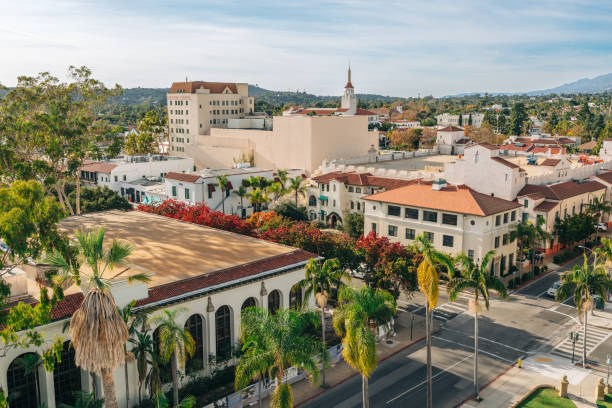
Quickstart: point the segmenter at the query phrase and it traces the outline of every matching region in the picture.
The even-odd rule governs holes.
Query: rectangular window
[[[350,203],[350,208],[353,209],[354,209],[354,203],[352,200]]]
[[[123,175],[123,181],[126,181],[126,175]]]
[[[388,235],[393,237],[397,236],[397,227],[392,225],[389,225],[388,228]]]
[[[405,208],[405,218],[414,219],[418,219],[419,212],[418,209],[410,208]]]
[[[348,192],[354,192],[354,187],[350,186],[348,188]]]
[[[473,260],[474,258],[474,251],[473,249],[469,249],[468,252],[468,257]]]
[[[357,210],[361,210],[361,203],[359,202],[357,202]]]
[[[448,247],[453,247],[454,239],[454,237],[449,235],[443,235],[443,246]]]
[[[457,224],[457,215],[443,213],[442,219],[442,223],[444,224],[456,226]]]
[[[508,223],[508,213],[504,213],[503,218],[503,220],[504,224]]]
[[[388,205],[388,215],[391,216],[400,216],[401,212],[401,208],[398,206]]]
[[[371,226],[371,231],[375,233],[377,232],[377,225],[376,223],[372,223]]]
[[[502,245],[506,245],[508,244],[509,236],[508,234],[504,234],[502,237]]]
[[[175,197],[177,196],[177,190],[176,186],[172,186],[172,196]]]
[[[510,254],[509,257],[509,261],[508,266],[511,267],[514,265],[514,254]]]
[[[118,181],[118,177],[116,174],[114,177],[114,181],[117,182]]]
[[[500,244],[500,238],[498,235],[496,238],[495,236],[494,243],[494,248],[499,248]]]
[[[515,221],[516,219],[516,211],[517,210],[511,212],[511,221]]]
[[[437,217],[438,213],[436,212],[423,210],[423,220],[426,221],[433,222],[437,222]]]
[[[415,230],[410,228],[406,228],[405,233],[405,238],[410,240],[414,240],[415,238]]]
[[[361,193],[361,188],[357,187],[356,189],[356,193]]]
[[[431,242],[433,243],[434,239],[434,233],[425,231],[424,234],[426,239]]]
[[[499,226],[501,223],[501,215],[497,215],[495,219],[495,226]]]
[[[526,198],[523,203],[524,208],[527,208],[528,206],[528,201]]]
[[[526,213],[522,213],[522,222],[527,222],[528,220],[528,213],[524,212]]]

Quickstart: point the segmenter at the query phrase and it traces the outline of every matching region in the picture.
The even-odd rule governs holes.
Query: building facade
[[[176,317],[176,322],[188,329],[195,341],[195,354],[180,371],[180,382],[187,381],[186,373],[210,373],[215,361],[219,364],[233,364],[234,360],[230,351],[238,344],[241,323],[240,312],[246,307],[255,305],[271,310],[300,306],[303,296],[295,284],[304,278],[304,264],[315,255],[304,251],[248,237],[154,215],[137,212],[110,211],[67,218],[61,224],[64,229],[71,232],[78,228],[106,227],[107,239],[123,239],[131,242],[135,249],[130,257],[130,268],[114,278],[111,290],[118,306],[122,307],[136,299],[135,311],[151,307],[158,313],[164,310],[180,310]],[[45,334],[43,346],[11,349],[0,361],[0,388],[17,398],[10,406],[36,408],[43,404],[49,408],[54,408],[63,403],[74,405],[74,391],[93,392],[92,376],[75,365],[68,332],[63,330],[64,325],[81,304],[84,295],[77,286],[66,289],[66,297],[52,309],[52,321],[39,329]],[[35,372],[26,372],[18,359],[28,353],[39,356],[56,335],[66,340],[61,360],[52,372],[47,372],[41,367]],[[120,365],[113,373],[117,399],[121,408],[126,408],[126,381],[124,367]],[[131,407],[138,403],[139,388],[137,367],[134,361],[127,361]],[[147,272],[152,276],[149,283],[127,284],[127,278],[133,272]],[[94,386],[99,396],[103,398],[99,375]],[[150,327],[148,332],[154,339],[158,338],[156,327]],[[35,291],[38,286],[34,281],[31,287]],[[143,386],[143,398],[148,393]]]
[[[495,255],[491,263],[491,271],[501,277],[507,275],[515,264],[516,258],[516,242],[510,242],[510,231],[520,220],[520,204],[492,196],[479,193],[464,185],[451,185],[442,180],[431,182],[419,181],[391,190],[370,195],[363,198],[366,202],[365,209],[364,234],[374,232],[402,245],[412,245],[416,236],[423,234],[430,240],[436,249],[452,255],[463,253],[479,263],[488,251],[495,250]]]
[[[456,114],[443,113],[436,116],[437,125],[445,127],[452,126],[467,126],[469,125],[475,128],[480,128],[482,124],[484,118],[484,114],[480,113],[473,113],[465,114],[461,115],[461,122],[460,124],[459,117],[460,115]]]

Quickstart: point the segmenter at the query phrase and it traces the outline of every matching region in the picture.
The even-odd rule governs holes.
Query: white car
[[[601,222],[597,224],[597,229],[600,231],[607,231],[607,224],[602,222]]]
[[[551,297],[555,298],[559,289],[561,285],[561,283],[562,282],[558,281],[554,283],[553,284],[547,291],[546,294]]]
[[[365,271],[366,265],[362,263],[356,269],[351,271],[351,276],[355,278],[363,280],[364,278],[365,280]]]

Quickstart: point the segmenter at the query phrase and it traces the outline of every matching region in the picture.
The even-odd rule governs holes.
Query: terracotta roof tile
[[[554,167],[562,160],[558,159],[545,159],[541,164],[540,162],[540,166],[553,167]]]
[[[174,172],[170,172],[166,174],[165,178],[170,180],[174,180],[192,183],[194,183],[199,179],[201,178],[201,175],[197,174],[191,174]]]
[[[422,181],[394,189],[364,197],[367,200],[391,203],[422,208],[426,208],[472,215],[485,216],[502,212],[521,207],[518,203],[479,193],[464,185],[457,186],[449,185],[441,190],[432,190],[432,182],[425,182]]]
[[[500,157],[492,157],[491,159],[505,166],[513,169],[515,168],[519,168],[521,167],[517,165]]]
[[[612,171],[608,171],[595,176],[595,177],[610,184],[612,184]]]
[[[602,184],[595,181],[590,181],[582,183],[578,183],[573,181],[567,181],[569,182],[560,183],[547,186],[528,184],[518,193],[518,197],[530,195],[534,193],[542,193],[546,199],[561,200],[587,193],[605,189],[606,187]]]
[[[559,202],[549,201],[544,201],[534,208],[534,211],[539,212],[549,212],[558,206]]]
[[[311,179],[314,181],[324,183],[328,183],[332,180],[337,180],[349,185],[383,187],[387,189],[395,188],[406,185],[413,184],[417,181],[415,180],[406,180],[389,178],[374,176],[370,173],[338,172],[331,172]]]
[[[210,90],[210,94],[221,94],[227,88],[229,88],[230,92],[234,94],[238,94],[236,83],[211,82],[197,81],[191,82],[174,82],[171,87],[169,93],[196,93],[196,89],[202,88]]]
[[[98,172],[108,174],[110,174],[113,169],[119,166],[118,165],[118,164],[99,162],[94,162],[92,163],[84,164],[81,168],[82,171],[94,172]]]
[[[356,112],[357,115],[364,115],[373,116],[377,115],[376,113],[366,109],[360,108],[358,108]]]

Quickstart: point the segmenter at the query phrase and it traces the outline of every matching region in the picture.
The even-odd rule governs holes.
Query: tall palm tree
[[[350,280],[350,275],[340,267],[338,259],[329,259],[321,262],[311,258],[308,262],[305,269],[305,278],[299,282],[299,286],[304,289],[304,305],[313,293],[320,308],[321,314],[321,320],[322,340],[325,345],[326,339],[325,314],[325,308],[333,288],[337,288],[343,284],[342,279],[346,279]],[[321,386],[326,387],[325,369],[323,366],[322,371],[322,379]]]
[[[242,183],[236,190],[232,191],[232,193],[240,198],[240,203],[241,211],[243,210],[244,206],[243,207],[243,202],[244,198],[248,195],[246,187]]]
[[[303,181],[304,179],[300,176],[299,175],[295,177],[290,179],[289,180],[289,184],[288,191],[294,193],[295,195],[295,201],[296,209],[298,206],[298,196],[300,195],[304,198],[306,190],[306,185],[303,185]]]
[[[178,386],[178,378],[177,374],[178,368],[184,366],[188,355],[193,356],[195,349],[195,342],[188,330],[183,326],[177,324],[175,320],[177,314],[187,309],[180,308],[170,311],[165,309],[159,314],[151,318],[149,322],[152,327],[156,327],[159,332],[159,352],[163,362],[167,364],[170,360],[172,364],[173,400],[175,405],[179,405]]]
[[[529,234],[535,238],[531,241],[532,249],[531,247],[532,263],[532,273],[534,272],[535,264],[534,260],[535,258],[535,254],[536,244],[542,242],[546,247],[546,240],[551,239],[551,235],[543,227],[545,221],[544,217],[538,216],[535,224],[529,222],[528,225],[532,232]]]
[[[247,197],[248,197],[251,203],[254,208],[255,212],[261,211],[262,205],[268,201],[268,197],[264,190],[259,188],[255,188],[249,193],[247,193]]]
[[[612,210],[612,206],[610,202],[606,201],[604,194],[599,198],[595,197],[590,205],[589,204],[588,212],[597,217],[597,221],[600,222],[603,213],[608,213]]]
[[[416,237],[415,242],[416,249],[422,254],[423,258],[417,269],[417,281],[419,289],[425,297],[426,303],[426,339],[427,361],[427,408],[433,408],[432,387],[432,372],[431,349],[431,331],[432,311],[436,306],[438,298],[439,278],[436,266],[444,267],[452,280],[454,273],[454,267],[451,258],[447,255],[436,250],[424,234]]]
[[[76,244],[74,248],[78,255],[79,267],[72,266],[58,251],[48,255],[46,261],[60,272],[56,277],[60,281],[70,279],[87,291],[81,304],[71,318],[69,333],[75,352],[75,364],[85,370],[101,375],[107,408],[117,408],[117,403],[113,375],[113,370],[125,362],[124,344],[128,338],[128,329],[117,309],[115,302],[110,290],[113,284],[112,278],[123,273],[127,268],[114,276],[108,276],[116,266],[125,266],[127,258],[134,248],[125,241],[114,240],[105,250],[104,243],[105,228],[101,227],[93,230],[79,230],[75,232]],[[140,281],[145,282],[150,279],[146,274],[134,274],[128,277],[128,282]]]
[[[285,190],[280,182],[275,182],[266,187],[266,192],[274,197],[274,201],[277,202],[282,195],[285,194]]]
[[[593,294],[598,294],[605,302],[607,292],[612,290],[612,281],[601,264],[590,267],[588,262],[588,258],[585,254],[583,265],[575,265],[572,271],[565,272],[562,276],[561,283],[556,295],[557,300],[561,300],[573,295],[575,303],[578,313],[583,313],[583,367],[586,366],[587,323],[588,312],[593,306]]]
[[[531,236],[530,238],[531,231],[528,227],[528,224],[524,222],[520,222],[512,227],[510,231],[509,238],[511,242],[515,240],[517,241],[518,255],[517,259],[522,261],[524,257],[524,248],[531,245]]]
[[[282,309],[275,313],[256,307],[249,307],[242,312],[241,335],[244,353],[238,363],[235,374],[236,388],[241,389],[250,382],[253,377],[264,371],[269,371],[272,376],[276,378],[277,385],[270,403],[272,408],[293,408],[293,398],[291,386],[287,382],[283,382],[284,371],[293,365],[306,371],[312,384],[319,380],[319,368],[315,356],[321,356],[322,365],[329,364],[329,355],[322,341],[311,333],[312,328],[318,326],[318,316],[314,312],[306,310]]]
[[[474,293],[474,298],[469,307],[474,311],[474,398],[479,401],[478,366],[478,316],[480,309],[479,296],[482,296],[487,310],[489,309],[489,289],[493,289],[503,298],[507,298],[507,290],[503,282],[488,272],[488,266],[496,251],[490,251],[485,254],[481,263],[477,264],[469,257],[462,253],[456,259],[461,266],[461,270],[460,274],[456,274],[449,282],[447,286],[447,291],[451,302],[455,301],[458,294],[465,289],[472,289]]]
[[[370,287],[364,286],[358,289],[345,286],[340,289],[339,300],[339,308],[334,312],[333,323],[334,329],[340,335],[344,335],[342,342],[344,347],[342,353],[345,361],[362,375],[362,399],[364,408],[369,408],[368,380],[377,365],[376,344],[376,331],[380,325],[389,325],[396,310],[396,303],[392,295],[381,289],[374,290]]]
[[[279,169],[277,172],[277,176],[280,182],[283,189],[283,191],[286,187],[286,186],[288,179],[288,172],[287,170]]]
[[[139,385],[138,391],[139,401],[140,404],[142,401],[142,387],[147,379],[149,373],[148,370],[149,365],[154,370],[153,361],[154,357],[154,344],[153,339],[147,332],[135,331],[135,338],[130,338],[129,342],[133,345],[130,352],[133,354],[136,363]],[[149,393],[154,394],[157,388],[161,386],[161,378],[159,381],[155,381]]]
[[[225,212],[224,207],[224,203],[227,193],[226,193],[229,187],[229,181],[227,177],[227,175],[217,175],[216,178],[222,193],[222,210],[224,214]]]

